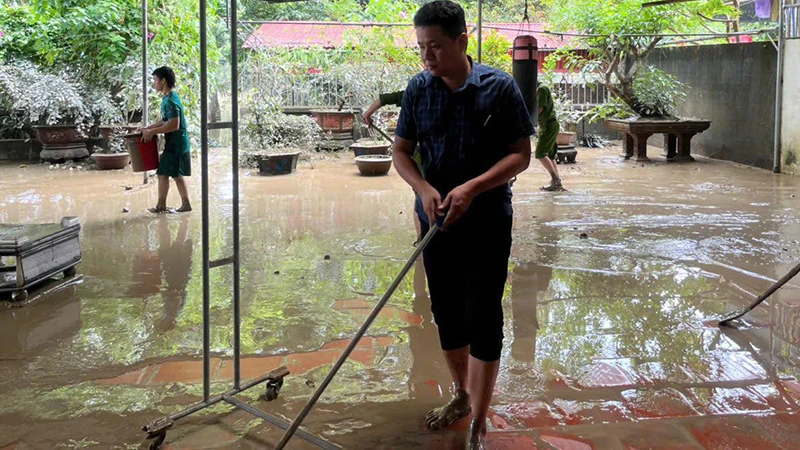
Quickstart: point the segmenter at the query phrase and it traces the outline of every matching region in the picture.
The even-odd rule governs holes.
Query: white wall
[[[782,108],[781,157],[782,173],[800,174],[800,39],[790,39],[785,41],[784,52],[783,89]]]

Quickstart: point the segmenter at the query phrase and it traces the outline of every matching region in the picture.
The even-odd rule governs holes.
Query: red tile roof
[[[317,46],[327,48],[337,48],[343,46],[346,40],[346,36],[349,32],[387,26],[383,24],[364,23],[360,24],[343,24],[336,22],[313,22],[279,21],[264,23],[250,36],[245,40],[244,48],[300,48]],[[531,34],[538,40],[540,50],[553,50],[563,47],[569,43],[569,39],[542,33],[544,25],[540,23],[483,23],[484,37],[494,30],[501,34],[510,42],[518,35]],[[392,26],[399,38],[409,46],[416,46],[416,40],[411,25],[404,25]],[[471,29],[473,24],[468,25]]]

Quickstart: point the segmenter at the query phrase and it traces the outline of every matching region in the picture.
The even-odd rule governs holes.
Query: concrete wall
[[[785,40],[784,53],[783,89],[782,108],[781,153],[781,169],[782,173],[800,174],[800,40]]]
[[[769,169],[773,166],[774,113],[777,52],[771,43],[708,45],[657,50],[649,57],[649,62],[662,70],[675,76],[689,87],[687,100],[678,111],[679,116],[707,119],[713,121],[710,129],[692,139],[692,153]],[[663,146],[663,137],[657,135],[649,142],[653,145]]]

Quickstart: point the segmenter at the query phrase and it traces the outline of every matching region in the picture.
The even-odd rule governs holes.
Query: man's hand
[[[155,134],[152,130],[142,130],[142,142],[150,142]]]
[[[362,115],[364,122],[370,126],[374,125],[372,117],[376,111],[382,107],[380,99],[373,102]]]
[[[425,188],[420,190],[419,193],[422,203],[423,209],[428,219],[428,223],[432,226],[436,222],[439,209],[442,204],[441,196],[438,191],[429,184]]]
[[[475,196],[474,192],[470,185],[466,184],[462,184],[451,191],[447,196],[444,201],[439,207],[437,212],[441,215],[446,215],[443,227],[445,230],[460,219],[467,211]]]

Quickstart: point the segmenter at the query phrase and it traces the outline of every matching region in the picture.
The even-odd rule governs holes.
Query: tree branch
[[[702,18],[708,21],[713,22],[726,23],[735,21],[732,19],[722,19],[710,18],[699,12],[695,13]]]

